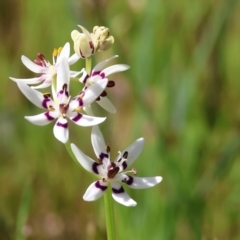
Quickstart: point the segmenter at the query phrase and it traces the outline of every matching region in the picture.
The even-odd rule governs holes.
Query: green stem
[[[107,239],[110,240],[114,240],[116,239],[115,234],[115,224],[114,217],[113,200],[111,194],[111,187],[110,189],[109,186],[104,195],[105,211],[106,221],[107,235]]]
[[[76,162],[78,162],[76,158],[71,149],[70,143],[69,139],[68,141],[65,145],[66,148],[68,152],[72,159]]]
[[[89,76],[91,73],[91,67],[92,61],[91,57],[87,58],[86,59],[86,68],[85,68],[87,73],[88,73]]]

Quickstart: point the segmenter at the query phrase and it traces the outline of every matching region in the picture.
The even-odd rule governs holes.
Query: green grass
[[[105,220],[103,198],[93,203],[83,202],[82,197],[87,187],[94,179],[71,159],[63,145],[55,139],[52,133],[53,125],[38,127],[27,122],[23,117],[41,112],[22,95],[15,84],[8,77],[24,78],[36,76],[21,64],[20,55],[25,55],[33,60],[40,51],[50,61],[53,48],[62,46],[67,40],[72,44],[70,33],[79,23],[90,30],[96,25],[104,25],[110,28],[112,34],[115,38],[114,46],[108,52],[96,55],[94,63],[113,55],[120,55],[114,62],[130,64],[131,68],[126,72],[113,76],[116,84],[109,96],[118,109],[116,115],[108,115],[107,121],[100,125],[106,140],[111,146],[111,157],[117,156],[117,151],[123,149],[139,137],[145,137],[144,150],[133,166],[137,168],[139,176],[163,175],[163,182],[154,188],[145,190],[125,189],[138,203],[137,208],[126,208],[114,202],[117,240],[134,238],[140,240],[145,239],[158,240],[187,239],[208,240],[223,239],[240,240],[240,225],[240,174],[240,124],[240,69],[239,16],[240,1],[228,0],[218,2],[204,0],[192,1],[161,1],[157,0],[125,1],[35,1],[27,0],[10,2],[5,0],[0,3],[0,46],[1,73],[0,102],[0,132],[2,136],[0,143],[0,235],[2,239],[74,239],[106,239]],[[71,125],[70,139],[87,154],[94,157],[90,140],[90,128],[82,128]],[[95,106],[96,112],[103,117],[107,114]],[[73,68],[79,69],[85,64],[77,63]]]

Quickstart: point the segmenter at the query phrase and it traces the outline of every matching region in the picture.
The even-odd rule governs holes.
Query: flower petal
[[[70,45],[68,41],[67,44],[66,42],[62,49],[57,59],[57,63],[58,62],[63,58],[69,59],[70,53]]]
[[[43,76],[42,78],[43,74],[42,76],[34,78],[19,79],[18,78],[8,77],[15,82],[21,81],[25,83],[26,84],[37,84],[44,80]]]
[[[89,186],[84,195],[83,198],[86,201],[94,201],[100,198],[104,193],[107,188],[107,184],[109,183],[101,181],[97,181],[95,182],[94,182]]]
[[[52,82],[51,78],[47,77],[49,78],[46,78],[44,82],[41,84],[36,86],[32,86],[32,88],[37,89],[41,89],[46,88],[50,86],[51,86]]]
[[[148,188],[152,187],[161,182],[163,178],[161,176],[151,177],[136,177],[130,176],[126,174],[121,174],[117,176],[120,177],[121,177],[121,181],[127,184],[130,188],[137,189],[141,189]]]
[[[109,99],[106,97],[100,97],[100,100],[96,101],[97,105],[98,103],[102,108],[111,113],[116,113],[116,109]]]
[[[53,132],[55,137],[60,141],[65,144],[67,142],[69,138],[69,134],[68,123],[67,119],[63,118],[60,117],[57,121],[54,126]]]
[[[63,87],[64,84],[67,84],[67,92],[69,89],[69,85],[70,75],[69,66],[66,58],[63,57],[60,61],[59,64],[57,74],[57,92],[61,91]]]
[[[49,124],[51,122],[57,118],[55,117],[57,117],[55,112],[45,112],[37,115],[31,116],[25,116],[25,119],[34,124],[37,125],[41,126]]]
[[[130,66],[125,64],[115,64],[117,65],[113,65],[108,67],[104,69],[101,73],[104,73],[105,77],[117,72],[121,72],[126,70],[130,68]]]
[[[108,82],[108,79],[101,79],[89,87],[85,90],[85,93],[82,99],[83,99],[83,106],[87,106],[93,102],[103,91],[105,89]]]
[[[99,174],[99,169],[100,164],[95,161],[83,153],[76,145],[72,143],[71,146],[72,151],[74,154],[76,158],[83,168],[88,171],[92,173]]]
[[[96,157],[103,161],[104,159],[108,159],[109,157],[109,155],[106,150],[106,145],[102,134],[98,126],[93,126],[91,136],[91,140]]]
[[[68,60],[68,64],[71,65],[77,62],[80,58],[76,53],[72,55]]]
[[[127,148],[123,151],[122,150],[121,158],[125,152],[128,152],[127,162],[126,160],[123,164],[123,168],[122,170],[126,169],[127,167],[131,165],[134,161],[140,154],[142,150],[144,143],[144,138],[140,138],[138,139]]]
[[[92,75],[94,75],[94,72],[101,72],[108,63],[109,61],[119,56],[117,55],[116,55],[112,56],[112,57],[100,62],[94,67],[92,71]]]
[[[47,69],[46,68],[34,63],[34,62],[30,60],[30,59],[23,55],[21,58],[21,59],[23,63],[27,68],[33,72],[38,73],[46,73],[47,71]]]
[[[93,126],[101,123],[107,118],[105,117],[96,117],[83,114],[76,112],[71,112],[73,113],[69,114],[69,119],[75,123],[76,124],[80,126],[85,126],[85,127],[89,126]]]
[[[115,182],[111,182],[112,188],[112,196],[114,199],[114,200],[123,205],[130,207],[136,206],[137,204],[134,200],[130,198],[130,196],[126,193],[121,185]]]
[[[46,108],[43,103],[44,103],[45,99],[42,93],[37,91],[30,87],[26,84],[22,82],[17,82],[17,84],[22,93],[34,104],[40,108]]]

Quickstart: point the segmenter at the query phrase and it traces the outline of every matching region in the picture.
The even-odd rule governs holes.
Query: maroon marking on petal
[[[97,96],[96,101],[100,101],[100,97],[98,97]]]
[[[82,118],[82,114],[78,113],[73,119],[72,117],[72,121],[76,122],[80,120]]]
[[[97,167],[101,165],[100,164],[96,162],[94,162],[92,166],[92,169],[95,174],[99,174]]]
[[[122,164],[123,170],[125,170],[126,169],[128,165],[127,164],[125,160]]]
[[[80,107],[83,107],[83,99],[79,97],[78,99],[77,99]]]
[[[90,48],[92,48],[92,54],[93,54],[95,49],[94,48],[93,42],[91,41],[89,41]]]
[[[115,86],[115,82],[113,80],[109,80],[107,86],[108,87],[110,88]]]
[[[112,192],[116,194],[119,194],[124,193],[124,190],[122,186],[118,189],[112,188]]]
[[[51,121],[55,119],[54,117],[50,116],[50,112],[45,112],[44,114],[49,121]]]
[[[96,71],[92,72],[91,76],[93,76],[100,75],[100,71]]]
[[[104,158],[108,158],[108,154],[100,152],[102,153],[99,155],[99,159],[102,161]]]
[[[107,92],[105,91],[104,91],[99,95],[102,97],[106,97],[107,96]]]
[[[105,78],[105,73],[103,72],[101,72],[100,75],[102,78]]]
[[[132,184],[134,180],[135,179],[131,176],[128,176],[128,179],[124,179],[121,181],[129,185],[133,185]]]
[[[57,122],[57,126],[62,127],[66,129],[68,128],[68,122],[64,123]]]
[[[46,109],[48,109],[47,103],[52,100],[48,99],[50,98],[44,98],[44,100],[42,102],[42,106]]]
[[[98,181],[95,183],[95,187],[101,189],[103,191],[105,191],[107,188],[107,186],[103,186],[99,184],[101,183]]]
[[[83,80],[84,85],[89,77],[88,73]]]

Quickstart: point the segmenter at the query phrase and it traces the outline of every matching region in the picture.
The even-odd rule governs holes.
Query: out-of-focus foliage
[[[154,240],[191,239],[225,239],[238,240],[240,235],[240,110],[238,106],[240,102],[240,2],[236,0],[211,1],[207,0],[167,0],[128,0],[124,1],[94,0],[77,1],[41,0],[0,0],[0,48],[1,76],[0,99],[0,238],[4,240],[13,239],[89,239],[106,239],[103,199],[90,203],[82,201],[82,196],[87,187],[94,178],[73,162],[63,145],[55,139],[52,133],[53,124],[43,127],[38,127],[27,122],[23,116],[41,113],[21,93],[14,82],[10,81],[8,77],[26,78],[35,76],[21,63],[20,56],[25,55],[33,60],[40,51],[50,61],[53,48],[62,46],[68,40],[71,44],[70,32],[80,24],[91,30],[95,25],[108,27],[115,39],[114,47],[105,53],[97,54],[94,63],[115,54],[120,56],[114,62],[130,64],[131,70],[111,77],[116,81],[116,86],[109,95],[119,111],[114,115],[108,115],[107,121],[100,126],[111,149],[112,156],[142,135],[146,141],[143,153],[135,163],[139,176],[162,175],[164,179],[161,184],[152,189],[127,192],[138,202],[137,208],[127,208],[114,203],[118,239],[149,239]],[[94,157],[90,140],[90,128],[71,126],[71,140],[87,154]],[[83,61],[73,66],[75,70],[84,67]],[[102,116],[107,114],[96,107],[95,111]]]

